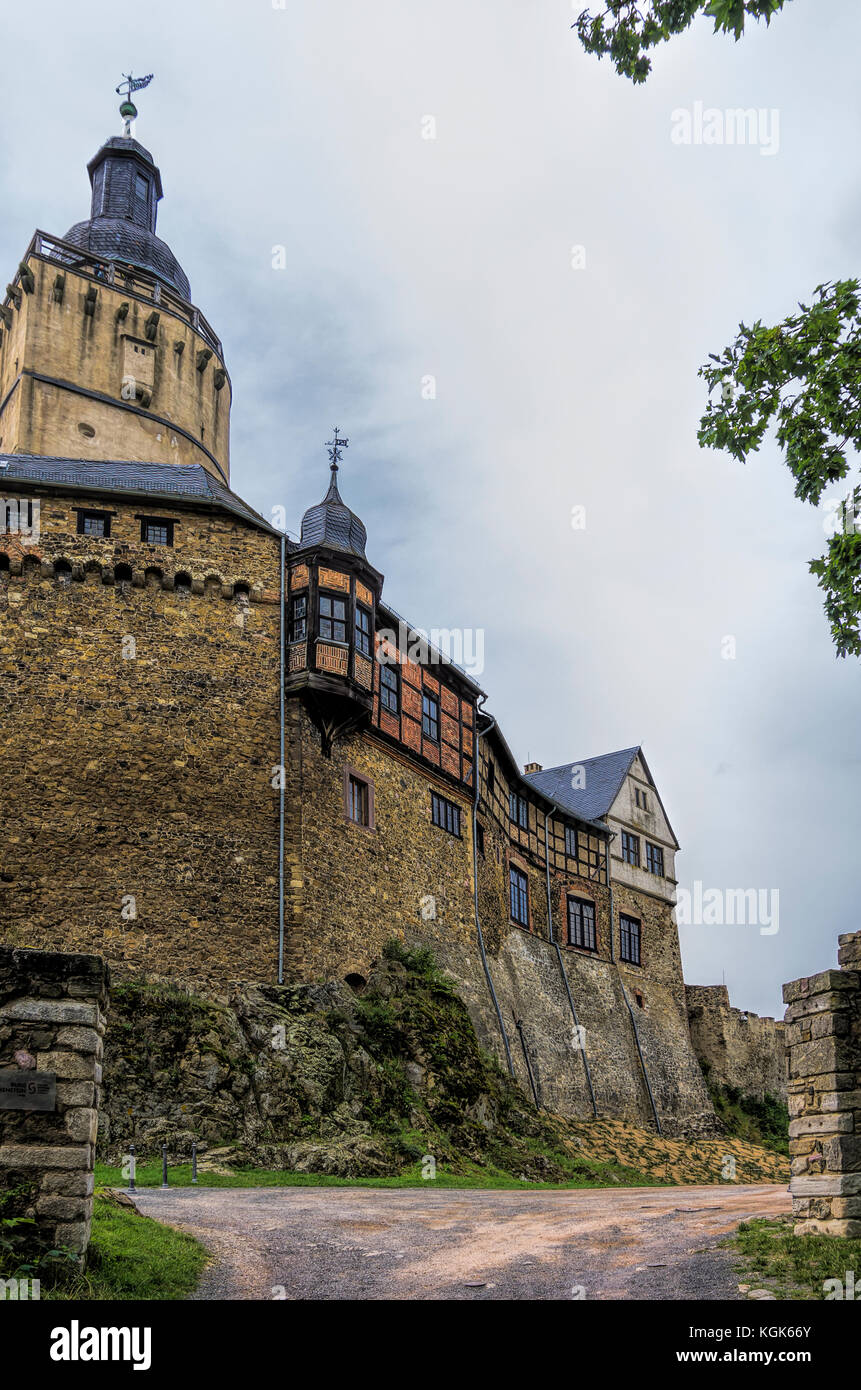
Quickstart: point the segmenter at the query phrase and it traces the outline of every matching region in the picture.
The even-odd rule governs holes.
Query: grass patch
[[[660,1186],[673,1185],[637,1170],[609,1163],[596,1163],[594,1175],[579,1175],[569,1180],[560,1182],[523,1180],[501,1170],[477,1165],[467,1165],[466,1171],[451,1172],[438,1165],[436,1179],[423,1179],[420,1162],[397,1175],[368,1177],[336,1176],[312,1173],[259,1169],[238,1169],[228,1174],[199,1172],[197,1185],[210,1188],[305,1187],[437,1188],[455,1189],[561,1190],[615,1186]],[[139,1188],[161,1188],[162,1164],[138,1162],[136,1183]],[[127,1189],[120,1167],[96,1164],[96,1182],[101,1185]],[[169,1169],[169,1187],[186,1187],[191,1185],[191,1165],[178,1165]]]
[[[65,1283],[42,1289],[42,1298],[52,1300],[182,1300],[194,1290],[209,1256],[203,1246],[192,1237],[153,1220],[117,1206],[107,1198],[97,1195],[94,1204],[92,1231],[86,1271]]]
[[[745,1283],[770,1289],[779,1299],[823,1300],[827,1297],[823,1282],[831,1278],[844,1281],[848,1270],[856,1270],[861,1287],[861,1239],[842,1239],[825,1235],[794,1235],[792,1218],[763,1219],[758,1218],[740,1225],[736,1234],[725,1244],[736,1251],[742,1258],[737,1268]]]

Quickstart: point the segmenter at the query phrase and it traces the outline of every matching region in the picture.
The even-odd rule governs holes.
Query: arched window
[[[71,583],[72,573],[71,564],[64,559],[59,559],[54,562],[54,577],[61,586],[66,587]]]
[[[174,585],[175,591],[182,596],[190,595],[192,584],[191,576],[185,572],[180,572],[175,576]]]
[[[120,586],[126,585],[130,585],[132,580],[132,570],[130,566],[121,562],[114,568],[114,575],[115,583]]]
[[[151,567],[146,569],[145,574],[145,584],[148,589],[162,588],[163,577],[163,573],[161,569],[157,567]]]

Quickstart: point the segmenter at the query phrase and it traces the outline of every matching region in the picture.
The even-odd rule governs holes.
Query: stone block
[[[49,1146],[33,1144],[31,1145],[7,1145],[0,1147],[0,1168],[15,1169],[39,1168],[71,1170],[86,1169],[90,1166],[92,1154],[90,1145],[78,1146]]]
[[[59,1001],[39,999],[17,999],[0,1007],[0,1018],[30,1022],[44,1022],[56,1024],[74,1024],[92,1027],[96,1024],[98,1012],[96,1006],[79,1002]]]
[[[41,1184],[41,1191],[46,1194],[53,1193],[73,1197],[83,1197],[92,1196],[94,1189],[94,1173],[54,1171],[44,1173]]]
[[[791,1138],[800,1137],[806,1135],[829,1135],[851,1133],[854,1127],[854,1121],[852,1113],[820,1113],[791,1120],[789,1124],[789,1134]]]
[[[57,1047],[68,1048],[80,1053],[101,1055],[102,1041],[96,1029],[72,1026],[67,1026],[60,1029],[57,1036]]]

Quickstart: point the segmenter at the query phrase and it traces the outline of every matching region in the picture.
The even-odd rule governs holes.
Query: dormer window
[[[341,643],[346,643],[346,601],[331,595],[321,593],[319,597],[319,634],[321,638]]]

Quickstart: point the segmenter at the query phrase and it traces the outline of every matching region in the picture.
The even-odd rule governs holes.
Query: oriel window
[[[366,609],[357,604],[355,614],[355,650],[369,659],[371,652],[371,613]]]
[[[322,638],[342,643],[346,642],[346,601],[333,596],[321,593],[319,597],[319,634]]]
[[[290,618],[290,641],[293,642],[305,640],[307,636],[307,594],[292,598]]]

